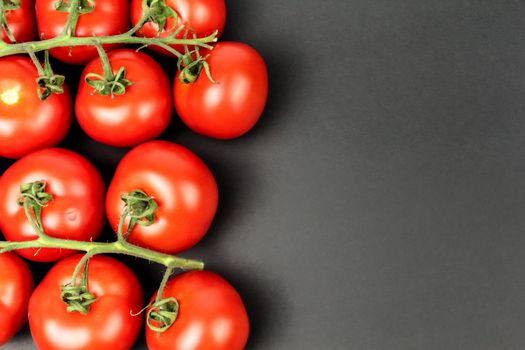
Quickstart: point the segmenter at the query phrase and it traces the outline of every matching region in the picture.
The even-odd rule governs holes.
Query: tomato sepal
[[[173,324],[176,320],[178,316],[179,308],[179,304],[176,298],[172,297],[167,298],[163,298],[155,302],[150,306],[146,316],[148,328],[158,333],[162,333],[168,330]]]
[[[91,12],[95,9],[95,1],[93,0],[80,0],[78,4],[78,6],[77,10],[79,14],[83,14]],[[71,8],[72,2],[70,1],[58,0],[55,4],[55,8],[57,11],[70,13],[71,12]]]

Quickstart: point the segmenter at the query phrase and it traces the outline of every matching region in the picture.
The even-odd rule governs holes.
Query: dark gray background
[[[253,328],[248,350],[317,350],[321,349],[398,350],[486,350],[524,349],[525,341],[525,145],[525,2],[516,0],[287,0],[228,0],[229,20],[225,38],[250,43],[266,57],[271,77],[271,91],[268,107],[259,125],[251,134],[236,141],[220,142],[197,136],[175,121],[163,137],[190,147],[208,163],[216,175],[222,194],[218,216],[207,238],[187,255],[204,258],[210,268],[226,276],[239,290],[248,306]],[[94,144],[75,127],[64,145],[83,153],[101,169],[108,180],[124,151]],[[140,272],[149,294],[160,276],[149,277],[148,271],[158,269],[130,261]],[[7,349],[30,349],[28,331],[14,339]],[[165,62],[168,71],[173,73],[173,63]]]

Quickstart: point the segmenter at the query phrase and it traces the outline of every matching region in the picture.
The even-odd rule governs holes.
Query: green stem
[[[71,284],[76,284],[77,282],[78,276],[81,270],[87,262],[93,255],[92,253],[86,253],[81,259],[75,268],[73,273],[72,275],[72,279]]]
[[[125,236],[123,232],[123,226],[127,217],[129,213],[129,208],[126,207],[123,212],[119,220],[119,222],[117,230],[118,241],[123,242],[125,241]],[[126,234],[129,233],[130,229],[129,226],[131,226],[132,225],[128,225],[128,227]]]
[[[205,264],[201,261],[182,258],[139,247],[126,242],[113,242],[109,243],[99,242],[88,242],[71,240],[56,238],[48,236],[42,236],[35,240],[19,242],[4,241],[0,241],[0,253],[21,249],[34,248],[56,248],[83,251],[91,255],[106,254],[122,254],[152,261],[172,269],[179,268],[185,270],[202,270]]]
[[[108,57],[107,54],[104,49],[99,43],[95,42],[94,45],[96,48],[98,52],[101,62],[104,74],[104,78],[109,81],[113,80],[114,76],[112,68]]]
[[[159,287],[155,301],[156,303],[160,301],[162,298],[163,293],[166,285],[170,277],[173,272],[173,268],[168,267],[165,272],[162,280],[159,286]]]
[[[77,25],[80,14],[79,9],[80,0],[70,0],[70,11],[65,25],[63,29],[62,35],[67,37],[68,36],[73,36],[75,35],[76,25]]]
[[[33,63],[37,69],[39,76],[44,76],[45,74],[44,70],[38,58],[34,52],[34,51],[29,48],[27,51]]]
[[[40,238],[48,238],[48,237],[43,230],[41,220],[38,216],[34,220],[31,211],[32,208],[30,203],[28,201],[24,201],[23,207],[25,214],[29,219],[30,223],[35,231],[39,237]],[[17,243],[15,242],[5,242],[8,243]],[[2,247],[0,246],[0,248],[4,248]]]
[[[6,44],[0,45],[0,57],[3,57],[18,54],[26,53],[29,49],[34,52],[38,52],[55,48],[62,47],[90,46],[95,42],[101,45],[116,44],[157,45],[185,45],[196,46],[211,49],[211,44],[217,41],[216,36],[216,32],[204,38],[176,38],[171,36],[148,38],[131,36],[133,35],[129,32],[123,34],[111,36],[89,37],[78,37],[60,36],[46,40],[20,43],[14,44]]]

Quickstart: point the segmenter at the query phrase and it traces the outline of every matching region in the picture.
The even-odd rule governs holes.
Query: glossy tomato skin
[[[168,19],[165,29],[161,31],[160,36],[164,37],[174,32],[177,27],[183,25],[192,29],[199,38],[205,37],[212,34],[218,30],[218,37],[222,34],[226,21],[226,8],[224,0],[167,0],[164,2],[178,14],[179,18],[178,26],[173,29],[174,23],[174,18]],[[142,4],[142,0],[131,0],[131,17],[132,25],[136,25],[143,16]],[[139,36],[141,34],[146,37],[154,37],[158,35],[158,25],[152,22],[148,22],[142,28],[142,32],[138,32]],[[156,45],[152,45],[148,47],[157,52],[168,56],[172,54]],[[181,45],[170,45],[183,54],[185,48]],[[183,39],[185,30],[181,30],[177,37]]]
[[[6,16],[7,24],[10,30],[17,42],[23,42],[35,40],[36,36],[35,13],[34,14],[35,0],[21,0],[19,9],[6,11]],[[4,42],[11,43],[4,29],[0,27],[0,39]]]
[[[169,329],[163,333],[158,333],[146,327],[146,335],[148,350],[241,350],[245,347],[249,334],[249,320],[243,303],[238,293],[230,284],[217,274],[206,271],[195,271],[181,274],[171,279],[166,286],[163,297],[175,297],[179,304],[179,311],[177,319]]]
[[[96,256],[90,259],[88,267],[88,290],[98,299],[90,306],[88,314],[84,315],[77,312],[67,312],[65,303],[60,298],[60,286],[71,282],[71,277],[74,269],[82,255],[74,255],[60,261],[50,270],[35,290],[29,302],[29,323],[32,336],[36,346],[40,350],[127,350],[131,348],[137,337],[141,327],[142,315],[136,315],[142,307],[143,301],[142,289],[136,277],[129,268],[117,260],[106,256]]]
[[[128,49],[121,49],[110,52],[108,56],[112,67],[115,73],[123,66],[126,70],[126,78],[132,82],[124,95],[104,96],[94,93],[94,89],[85,82],[85,75],[91,72],[103,75],[100,59],[96,58],[85,67],[79,87],[76,99],[76,113],[79,124],[90,137],[101,143],[119,147],[129,147],[157,137],[165,130],[171,120],[173,109],[170,82],[163,70],[152,58],[143,53]]]
[[[138,146],[131,150],[120,162],[108,190],[106,198],[106,211],[108,219],[115,232],[123,209],[122,195],[136,189],[144,191],[149,196],[154,198],[158,205],[153,224],[146,227],[137,225],[130,234],[129,242],[158,251],[173,254],[188,249],[197,243],[206,233],[216,212],[218,200],[218,192],[215,180],[209,169],[197,156],[187,149],[173,143],[162,141],[152,141]]]
[[[71,124],[72,105],[70,92],[64,83],[64,94],[53,94],[44,101],[39,100],[36,81],[38,73],[34,65],[29,58],[20,56],[0,58],[0,157],[19,158],[33,151],[40,149],[57,145],[65,136]]]
[[[96,239],[102,230],[104,222],[104,183],[98,171],[83,157],[71,151],[57,148],[52,148],[35,152],[19,160],[6,170],[0,179],[0,229],[8,241],[24,241],[36,239],[37,235],[27,219],[23,209],[17,203],[21,184],[45,180],[47,184],[46,191],[54,197],[42,210],[42,221],[44,230],[49,236],[61,238],[88,241]],[[69,250],[51,249],[25,249],[16,251],[25,258],[33,261],[46,262],[55,261],[73,253]]]
[[[31,272],[24,261],[14,253],[4,253],[0,255],[0,347],[7,342],[20,330],[27,320],[27,312],[29,299],[33,290],[33,280]]]
[[[177,77],[174,84],[174,100],[177,113],[186,125],[194,131],[203,135],[219,139],[230,139],[238,137],[248,132],[258,121],[264,109],[268,93],[268,77],[266,65],[260,55],[251,47],[242,43],[230,42],[221,42],[212,50],[208,60],[212,76],[216,83],[209,80],[203,70],[195,82],[188,84],[181,83]]]
[[[96,0],[94,10],[88,13],[82,14],[79,18],[76,28],[75,35],[80,37],[101,36],[117,35],[127,31],[129,27],[129,1],[125,0]],[[69,12],[63,12],[59,11],[54,7],[58,0],[36,0],[36,17],[39,35],[41,39],[48,39],[53,38],[61,34],[66,23]],[[96,48],[93,46],[80,46],[78,47],[61,47],[50,50],[50,53],[56,58],[64,62],[71,64],[85,64],[98,55]],[[117,47],[116,45],[105,45],[104,49],[111,49]]]

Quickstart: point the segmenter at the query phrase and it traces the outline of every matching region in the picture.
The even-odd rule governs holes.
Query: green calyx
[[[174,297],[161,299],[152,304],[148,311],[146,316],[147,320],[147,326],[152,330],[156,332],[161,333],[167,331],[176,320],[178,315],[179,310],[179,306],[178,301]]]
[[[96,93],[103,96],[113,95],[122,95],[126,93],[127,87],[131,86],[132,82],[126,78],[126,71],[124,67],[120,67],[116,74],[114,74],[110,61],[103,47],[100,43],[96,42],[94,44],[98,51],[104,75],[100,75],[95,73],[88,73],[85,77],[85,82],[92,87],[93,87]]]
[[[83,14],[88,13],[93,11],[95,7],[95,1],[93,0],[80,0],[78,6],[78,12],[79,14]],[[71,4],[72,4],[71,0],[66,1],[64,0],[60,0],[55,3],[55,7],[57,11],[64,12],[71,12]]]
[[[129,226],[136,224],[143,226],[149,226],[154,223],[155,215],[158,205],[154,199],[150,197],[144,192],[140,190],[134,190],[130,192],[121,196],[122,201],[124,201],[125,205],[125,210],[131,221]]]
[[[40,208],[45,206],[48,202],[52,200],[52,195],[45,191],[46,185],[46,181],[34,181],[36,182],[27,183],[20,185],[20,194],[17,201],[19,206],[28,206],[34,208]]]
[[[180,72],[178,79],[184,84],[193,83],[199,76],[203,68],[209,80],[213,83],[215,83],[212,77],[209,65],[206,61],[209,55],[203,56],[200,54],[200,50],[198,46],[193,46],[193,50],[190,50],[190,46],[186,45],[184,47],[185,53],[178,58],[177,67]],[[191,33],[194,39],[196,35],[190,28],[186,28],[184,35],[184,37],[186,40]]]
[[[180,72],[178,79],[181,83],[188,84],[193,83],[199,76],[203,68],[208,78],[211,82],[215,83],[212,77],[209,65],[206,61],[207,57],[203,57],[199,55],[198,51],[194,51],[197,56],[196,60],[192,58],[192,53],[187,53],[179,58],[177,65]]]
[[[17,204],[23,208],[33,227],[40,237],[45,235],[41,219],[42,209],[53,199],[52,195],[46,192],[46,181],[34,181],[36,182],[27,183],[20,185],[20,194],[17,200]]]
[[[164,0],[144,0],[142,5],[143,11],[146,15],[144,22],[152,22],[156,24],[158,28],[157,33],[161,33],[165,29],[172,30],[177,26],[178,22],[178,15],[175,10],[170,7],[166,4]],[[174,18],[174,25],[170,28],[165,28],[166,23],[169,18]]]
[[[3,7],[4,10],[16,10],[20,8],[21,1],[19,0],[1,0]]]
[[[136,224],[143,226],[149,226],[153,224],[155,219],[155,211],[157,210],[158,206],[155,200],[144,192],[136,189],[131,191],[128,193],[121,195],[121,200],[125,203],[120,219],[117,231],[118,238],[121,242],[125,241],[132,231]],[[127,228],[124,233],[124,223],[129,216],[129,222]]]
[[[63,85],[65,81],[65,76],[56,74],[54,73],[49,60],[49,52],[47,49],[45,52],[45,59],[43,68],[40,71],[40,76],[36,79],[38,87],[38,90],[37,90],[40,100],[45,100],[54,93],[56,94],[60,94],[64,93]]]
[[[114,95],[122,95],[126,93],[126,88],[132,85],[132,82],[126,78],[126,71],[124,67],[121,67],[116,74],[111,77],[107,77],[94,73],[90,73],[86,75],[85,80],[87,84],[94,88],[95,92],[103,96]]]
[[[41,76],[37,78],[37,83],[39,88],[38,93],[40,100],[44,100],[54,93],[58,94],[62,94],[64,92],[63,85],[65,81],[65,77],[62,75],[52,75],[48,76]]]
[[[94,303],[97,299],[93,294],[88,291],[88,280],[87,276],[88,270],[88,261],[86,261],[82,273],[82,277],[80,283],[76,284],[75,280],[73,280],[71,284],[61,286],[61,299],[67,306],[67,312],[78,312],[82,314],[88,314],[90,305]],[[76,280],[76,272],[73,275]]]

